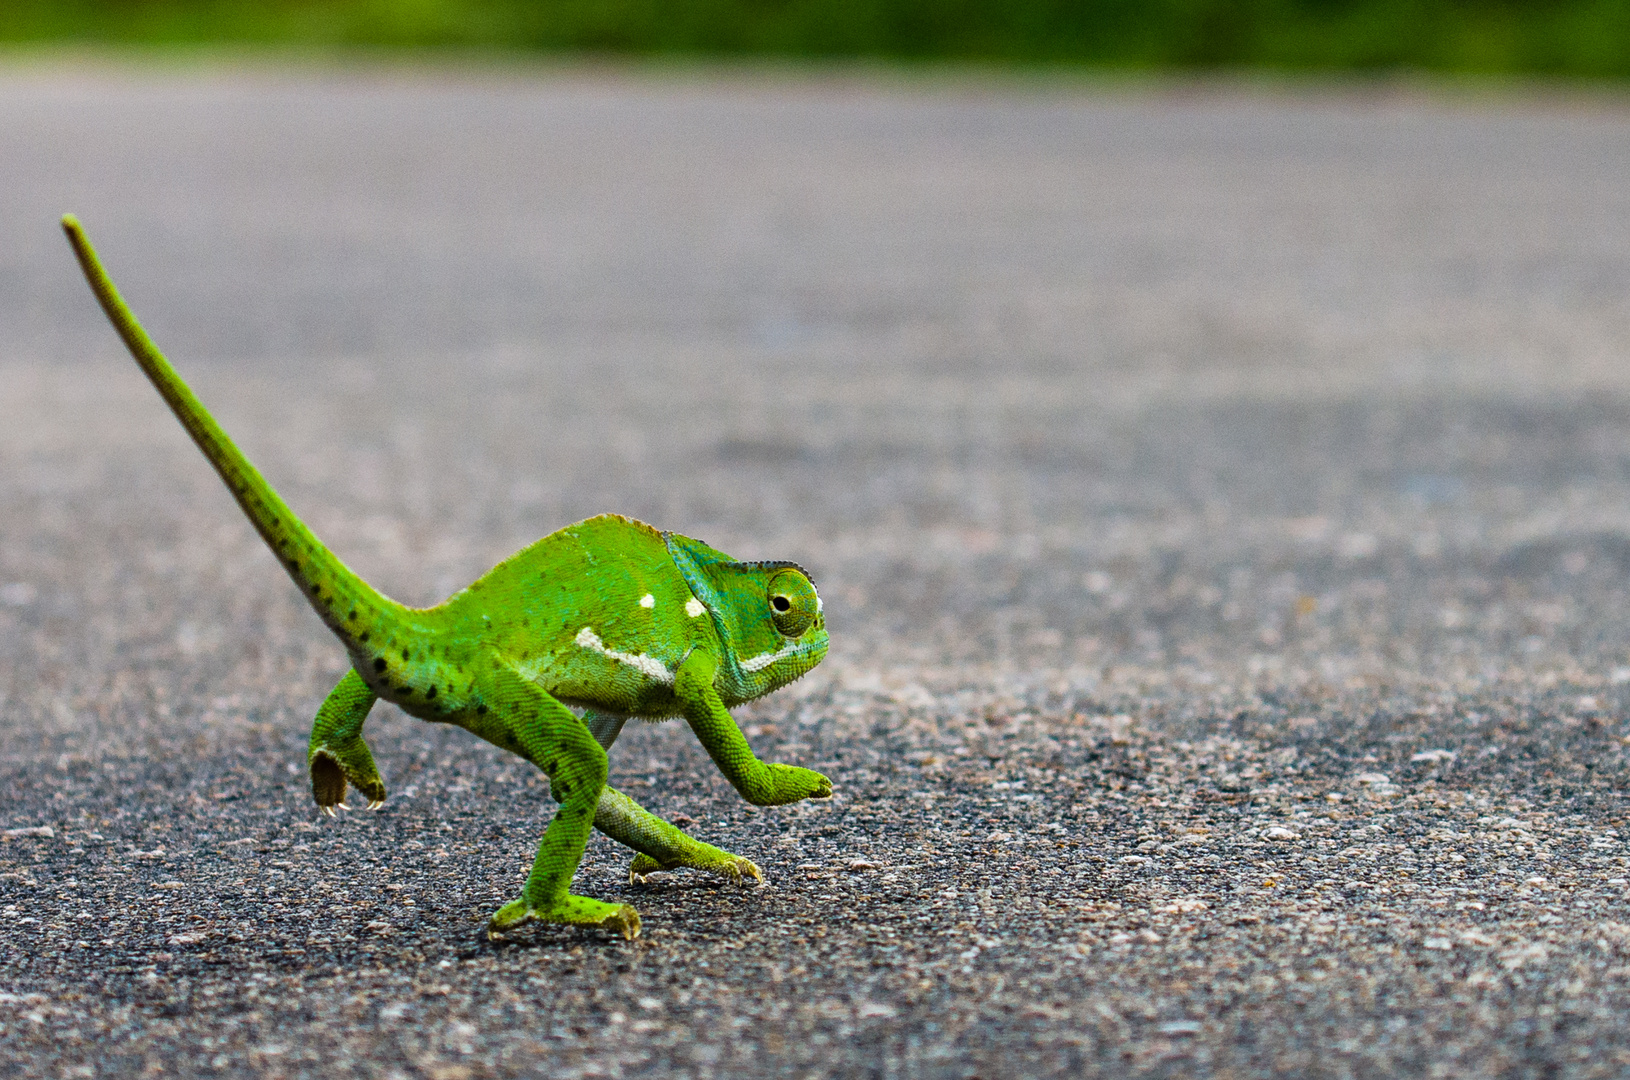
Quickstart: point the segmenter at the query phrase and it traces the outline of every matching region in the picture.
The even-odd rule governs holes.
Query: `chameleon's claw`
[[[370,811],[376,811],[385,804],[383,799],[379,799],[377,800],[372,800],[368,803],[367,808]]]
[[[340,810],[349,811],[351,808],[343,801],[336,804],[334,808]]]
[[[333,806],[325,805],[319,808],[324,815],[330,818],[336,818],[337,816]]]

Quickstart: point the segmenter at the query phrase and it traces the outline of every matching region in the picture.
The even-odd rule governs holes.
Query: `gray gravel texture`
[[[1630,763],[1630,99],[1532,91],[1072,83],[695,71],[126,68],[13,59],[0,70],[0,831],[0,1076],[408,1077],[1619,1076],[1630,1074]],[[734,796],[679,723],[630,729],[612,755],[613,781],[699,835],[759,861],[769,883],[735,890],[680,872],[635,889],[609,841],[592,843],[578,888],[640,907],[647,932],[635,943],[550,927],[487,944],[484,917],[515,893],[551,804],[531,771],[472,738],[377,709],[369,731],[392,795],[382,812],[321,820],[302,775],[308,721],[344,659],[115,341],[77,275],[55,219],[76,210],[146,324],[286,498],[353,567],[403,601],[432,603],[523,543],[592,512],[623,511],[746,556],[799,559],[822,585],[835,645],[815,675],[740,713],[760,753],[830,773],[833,801],[757,811]]]

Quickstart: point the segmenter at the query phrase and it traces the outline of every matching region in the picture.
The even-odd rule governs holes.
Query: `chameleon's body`
[[[640,928],[636,910],[568,893],[592,825],[637,852],[629,871],[635,881],[651,870],[689,866],[729,877],[762,879],[755,864],[695,840],[606,785],[607,751],[627,718],[684,717],[728,780],[755,805],[773,805],[832,794],[829,780],[807,769],[758,761],[727,710],[795,680],[824,658],[828,642],[820,601],[806,573],[790,562],[740,563],[698,541],[614,515],[595,517],[555,532],[519,552],[440,605],[417,610],[388,599],[343,565],[293,514],[208,414],[136,322],[71,214],[62,222],[93,290],[129,349],[323,621],[345,645],[352,665],[316,714],[308,757],[315,801],[330,815],[352,785],[377,807],[386,792],[360,729],[379,697],[424,720],[458,725],[543,769],[561,806],[546,830],[522,895],[492,915],[492,935],[531,919],[606,927],[633,938]]]

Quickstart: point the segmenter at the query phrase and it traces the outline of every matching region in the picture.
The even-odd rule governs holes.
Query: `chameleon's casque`
[[[488,931],[494,935],[529,920],[601,926],[634,938],[641,924],[635,908],[573,895],[567,891],[592,827],[634,850],[632,881],[654,870],[693,867],[737,881],[763,878],[753,862],[695,840],[607,785],[607,752],[627,719],[683,716],[732,786],[754,805],[775,805],[832,794],[830,781],[807,768],[758,761],[727,710],[805,675],[825,656],[828,640],[820,598],[809,575],[793,562],[740,562],[700,541],[615,515],[595,517],[552,533],[512,556],[439,606],[416,610],[389,599],[352,572],[313,535],[233,444],[150,340],[116,290],[74,216],[62,223],[92,289],[130,351],[320,617],[346,647],[352,667],[317,710],[308,756],[314,799],[331,816],[353,786],[377,808],[386,791],[361,730],[372,704],[380,697],[425,720],[456,724],[544,770],[560,808],[547,828],[520,896],[493,914]]]

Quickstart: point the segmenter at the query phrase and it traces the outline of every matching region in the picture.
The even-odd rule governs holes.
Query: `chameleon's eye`
[[[768,590],[768,601],[771,619],[779,633],[788,638],[798,638],[815,622],[819,612],[819,601],[814,587],[807,577],[795,570],[783,568],[770,579]]]

